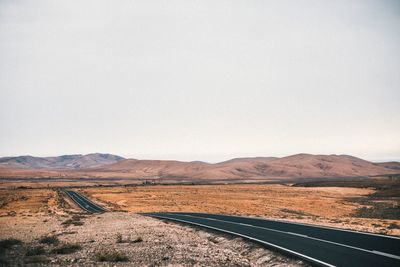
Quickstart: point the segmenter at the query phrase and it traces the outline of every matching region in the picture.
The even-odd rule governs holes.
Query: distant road
[[[104,212],[107,210],[94,203],[88,199],[75,191],[62,189],[62,191],[66,193],[80,208],[86,211],[93,213],[99,213]]]
[[[166,219],[198,226],[242,237],[281,251],[304,259],[309,262],[323,266],[350,266],[354,267],[379,266],[400,266],[400,238],[389,236],[344,230],[341,229],[303,224],[253,218],[223,215],[199,213],[144,213],[144,215],[162,219]]]

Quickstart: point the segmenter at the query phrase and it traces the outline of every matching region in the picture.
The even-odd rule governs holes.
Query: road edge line
[[[141,214],[146,216],[164,219],[176,221],[199,226],[210,229],[230,234],[236,236],[237,236],[269,246],[286,252],[311,262],[322,266],[331,267],[336,267],[336,266],[319,260],[308,256],[277,245],[264,241],[245,235],[218,228],[198,223],[172,218],[156,215],[145,214]]]

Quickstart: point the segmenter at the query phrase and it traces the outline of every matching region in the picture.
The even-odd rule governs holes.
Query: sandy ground
[[[70,187],[95,186],[117,186],[122,185],[142,184],[142,181],[129,179],[109,179],[105,180],[77,178],[64,178],[51,179],[30,178],[24,179],[12,178],[14,179],[4,180],[0,181],[0,189],[7,189],[30,188],[36,188],[40,189],[47,188],[66,187]]]
[[[103,188],[89,188],[80,190],[85,194],[111,209],[133,212],[153,212],[162,211],[219,213],[256,216],[323,225],[376,233],[396,235],[400,235],[400,219],[363,218],[357,215],[358,210],[364,208],[370,208],[371,203],[366,201],[369,195],[375,192],[373,189],[365,188],[323,187],[308,188],[283,185],[197,185],[195,186],[139,186]],[[379,201],[386,201],[388,205],[398,207],[399,203],[398,199],[388,199]]]
[[[400,235],[400,221],[396,214],[394,219],[384,219],[377,217],[366,218],[360,215],[360,210],[374,208],[374,202],[370,199],[371,194],[377,194],[375,190],[366,188],[320,187],[313,188],[295,187],[284,185],[199,185],[195,186],[145,186],[81,188],[77,189],[111,211],[100,215],[84,215],[70,199],[64,197],[63,193],[50,189],[0,190],[0,266],[39,264],[57,266],[112,266],[116,265],[135,266],[304,266],[304,262],[280,254],[241,239],[196,228],[146,217],[136,214],[138,212],[167,211],[184,211],[222,213],[255,216],[331,226],[371,232]],[[383,202],[388,207],[398,207],[398,198],[383,194],[379,200],[379,208]],[[107,254],[125,256],[128,262],[100,262],[101,257]],[[78,244],[78,248],[68,254],[55,254],[55,251],[67,244]],[[40,240],[46,236],[57,237],[58,244],[41,244]],[[14,238],[23,242],[6,247],[4,241],[9,238]],[[390,194],[397,196],[396,190]],[[40,247],[38,251],[31,249]]]
[[[304,262],[284,256],[276,252],[272,252],[258,245],[233,237],[218,233],[207,232],[199,229],[146,217],[128,212],[109,212],[98,215],[84,215],[71,203],[60,198],[57,192],[50,190],[10,190],[1,192],[2,205],[0,209],[0,240],[11,238],[20,240],[23,242],[6,249],[0,247],[0,266],[40,265],[65,266],[196,266],[307,266]],[[117,252],[126,257],[127,262],[100,262],[99,256]],[[80,248],[69,254],[55,254],[53,250],[61,247],[67,244],[78,244]],[[47,236],[55,237],[59,240],[57,244],[41,244],[40,239]],[[43,250],[39,255],[28,256],[30,250],[41,246]]]

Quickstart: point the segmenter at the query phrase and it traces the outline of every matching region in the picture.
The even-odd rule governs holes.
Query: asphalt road
[[[63,189],[62,191],[66,193],[80,208],[88,212],[93,213],[99,213],[107,211],[103,208],[95,204],[85,197],[80,194],[76,192],[71,190],[67,190]]]
[[[351,231],[334,228],[314,226],[303,224],[253,218],[213,214],[195,213],[145,213],[145,215],[157,218],[166,219],[198,226],[242,237],[289,254],[302,258],[311,263],[324,266],[350,266],[354,267],[379,266],[400,266],[400,238],[388,236]]]

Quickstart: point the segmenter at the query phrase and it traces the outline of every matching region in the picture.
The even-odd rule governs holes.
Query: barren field
[[[63,194],[52,190],[28,189],[22,190],[1,190],[0,223],[0,266],[35,266],[40,265],[63,266],[277,266],[308,266],[304,262],[284,256],[277,252],[273,252],[258,245],[236,238],[219,233],[207,232],[200,229],[162,221],[127,212],[109,212],[98,215],[90,215],[82,213],[67,199],[63,199]]]
[[[82,213],[64,194],[52,189],[34,189],[0,190],[0,265],[49,264],[56,266],[74,265],[97,266],[131,265],[150,266],[190,266],[194,265],[235,266],[305,266],[304,262],[290,258],[238,238],[187,226],[146,217],[136,214],[140,212],[163,211],[183,211],[223,213],[256,216],[332,226],[372,232],[399,235],[400,221],[398,214],[399,199],[397,189],[386,191],[375,190],[371,188],[309,187],[297,187],[280,185],[197,185],[195,186],[134,186],[81,188],[77,189],[112,211],[99,215],[90,215]]]
[[[140,186],[97,188],[88,188],[80,190],[88,196],[111,209],[133,212],[155,212],[162,211],[219,213],[256,216],[324,225],[377,233],[396,235],[400,235],[399,197],[388,196],[377,199],[370,199],[377,191],[371,188],[319,187],[296,187],[280,185],[197,185],[195,186]],[[397,191],[393,195],[399,195]],[[392,210],[397,211],[393,215]]]
[[[12,178],[5,180],[6,179],[0,180],[0,189],[27,189],[36,188],[40,189],[47,188],[68,187],[101,186],[108,186],[129,185],[136,184],[138,185],[142,183],[142,181],[133,180],[129,179],[109,179],[73,178]]]

